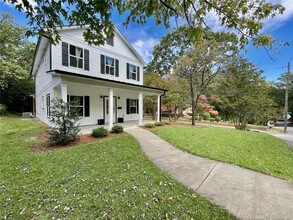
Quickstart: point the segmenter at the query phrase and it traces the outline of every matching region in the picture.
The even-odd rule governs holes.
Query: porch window
[[[50,114],[50,94],[47,94],[46,97],[46,109],[47,115],[49,118]]]
[[[78,116],[90,117],[90,97],[88,96],[68,96],[68,100],[70,101],[70,109],[74,109],[76,111]]]
[[[70,46],[70,66],[80,68],[82,69],[83,67],[83,49],[79,47],[71,45]]]
[[[127,79],[130,79],[139,81],[140,75],[139,76],[140,72],[140,68],[138,66],[131,64],[127,63]]]
[[[138,99],[127,99],[127,114],[138,114]]]
[[[83,116],[84,114],[84,103],[83,96],[71,96],[69,97],[70,103],[70,109],[74,109],[76,112],[78,116]]]
[[[119,77],[119,60],[107,56],[101,55],[101,72],[102,74],[106,74],[114,76]]]

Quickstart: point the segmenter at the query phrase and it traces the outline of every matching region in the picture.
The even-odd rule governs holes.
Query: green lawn
[[[144,155],[135,139],[127,135],[57,151],[44,153],[34,153],[29,150],[32,145],[36,143],[34,137],[44,131],[46,127],[35,121],[9,117],[2,118],[0,120],[0,139],[1,143],[0,152],[1,157],[0,164],[0,219],[7,219],[144,219],[236,219],[232,215],[189,190],[155,167]]]
[[[195,128],[197,127],[166,127],[152,131],[173,145],[190,153],[204,157],[237,165],[288,180],[293,181],[293,150],[283,141],[277,138],[267,134],[248,131],[242,131],[225,128],[209,127]]]

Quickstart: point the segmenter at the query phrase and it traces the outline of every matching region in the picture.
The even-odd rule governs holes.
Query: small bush
[[[149,128],[154,128],[156,126],[154,124],[150,123],[146,124],[145,123],[144,127]]]
[[[204,113],[202,114],[203,120],[209,120],[210,118],[210,113]]]
[[[215,118],[210,118],[210,122],[214,122],[215,120]]]
[[[105,127],[101,127],[99,128],[93,129],[92,132],[92,136],[95,137],[104,137],[108,135],[108,133],[107,129],[103,128]]]
[[[215,119],[216,123],[217,122],[221,121],[221,117],[219,116],[218,115]]]
[[[167,121],[163,122],[165,125],[170,125],[171,123]]]
[[[120,125],[115,125],[114,127],[113,125],[111,132],[114,133],[122,133],[123,131],[123,127]]]
[[[0,116],[8,115],[7,114],[7,109],[6,105],[2,104],[0,104]]]
[[[157,126],[164,126],[164,123],[162,122],[155,122],[154,125]]]

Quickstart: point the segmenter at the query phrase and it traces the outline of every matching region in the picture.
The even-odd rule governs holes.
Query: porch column
[[[161,95],[158,95],[157,98],[157,122],[160,122],[160,118],[161,106],[161,98],[160,100]]]
[[[109,120],[108,129],[111,130],[113,126],[113,89],[109,89]]]
[[[65,102],[69,101],[67,99],[67,84],[63,84],[63,83],[59,86],[61,86],[61,99]]]
[[[139,107],[138,111],[139,113],[138,125],[142,125],[143,121],[143,98],[142,93],[139,93],[138,96],[139,104],[138,108]]]

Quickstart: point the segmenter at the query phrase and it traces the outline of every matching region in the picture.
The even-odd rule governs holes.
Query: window
[[[44,97],[43,95],[41,99],[41,105],[43,110],[45,107],[45,106],[44,102],[45,104]]]
[[[64,42],[62,42],[62,65],[67,67],[70,66],[80,68],[89,71],[90,67],[89,66],[89,50],[80,48],[73,45],[69,45],[68,43]]]
[[[127,99],[127,114],[137,114],[138,112],[138,99]]]
[[[72,45],[70,45],[70,66],[79,68],[83,68],[83,49]]]
[[[107,74],[114,75],[115,68],[114,61],[115,61],[114,58],[108,57],[106,55],[106,60],[105,65],[106,63],[106,69],[105,73]]]
[[[50,94],[47,94],[46,97],[46,108],[47,116],[50,116]]]
[[[101,72],[102,74],[106,74],[114,76],[119,77],[119,60],[106,56],[105,56],[101,54]]]
[[[83,96],[70,96],[69,100],[70,102],[70,110],[73,109],[75,110],[78,116],[83,116],[84,114],[84,103]]]
[[[114,46],[114,39],[112,36],[111,38],[107,38],[106,41],[108,45],[113,46]]]
[[[139,81],[140,75],[139,76],[140,68],[138,66],[131,64],[127,63],[127,79],[130,79]]]
[[[90,97],[88,96],[68,96],[68,100],[70,101],[70,109],[74,109],[76,112],[78,116],[90,117]]]

